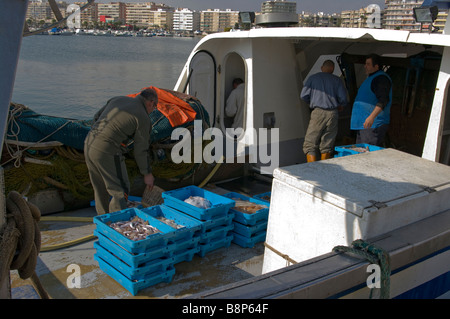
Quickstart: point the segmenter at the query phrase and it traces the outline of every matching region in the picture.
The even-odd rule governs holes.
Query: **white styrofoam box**
[[[392,149],[385,149],[379,151],[290,166],[276,169],[274,173],[266,242],[269,246],[299,262],[330,252],[336,245],[350,245],[353,240],[372,238],[443,211],[450,208],[450,167]],[[286,260],[266,247],[264,257],[263,274],[286,266]]]

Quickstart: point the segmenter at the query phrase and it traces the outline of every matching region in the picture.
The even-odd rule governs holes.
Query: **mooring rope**
[[[34,205],[28,202],[16,191],[11,191],[6,199],[7,223],[1,233],[0,244],[0,286],[3,286],[3,281],[9,278],[9,270],[17,270],[21,279],[26,279],[31,278],[33,284],[42,299],[49,299],[48,295],[43,288],[35,271],[37,262],[37,258],[41,245],[41,237],[38,224],[41,215],[39,209]]]
[[[363,257],[367,259],[370,263],[379,265],[381,270],[380,282],[381,286],[380,297],[382,299],[388,299],[390,295],[390,276],[391,272],[390,267],[390,256],[386,251],[379,247],[375,245],[366,242],[360,239],[359,239],[352,242],[351,247],[343,246],[337,246],[333,248],[333,252],[337,252],[352,253]],[[373,289],[371,289],[370,294],[370,298],[372,298]]]
[[[289,262],[291,264],[297,264],[298,262],[292,259],[289,255],[285,254],[282,253],[270,245],[266,242],[264,242],[264,246],[266,247],[281,257],[286,260],[286,266],[289,266]]]

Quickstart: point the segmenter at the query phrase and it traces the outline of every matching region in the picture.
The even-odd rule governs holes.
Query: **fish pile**
[[[256,212],[260,210],[268,207],[264,205],[258,204],[253,203],[247,200],[243,200],[238,198],[232,198],[235,202],[236,203],[233,209],[237,210],[243,213],[250,214],[256,213]]]
[[[166,218],[162,216],[157,216],[159,217],[155,217],[155,218],[171,227],[177,229],[184,228],[185,226],[177,224],[174,220]]]
[[[353,146],[351,147],[345,147],[345,149],[349,149],[357,152],[360,153],[370,152],[370,151],[368,146],[364,147],[361,147]]]
[[[200,196],[191,196],[185,200],[183,201],[199,208],[207,209],[211,207],[212,206],[211,202],[207,199]]]
[[[121,221],[109,224],[109,226],[126,237],[134,241],[142,240],[149,236],[153,234],[160,233],[158,229],[148,224],[148,222],[137,216],[136,216],[131,219],[127,221]]]

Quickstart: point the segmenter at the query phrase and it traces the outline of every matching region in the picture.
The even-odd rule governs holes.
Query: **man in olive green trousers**
[[[95,122],[85,140],[84,151],[90,178],[94,191],[96,210],[98,214],[103,214],[126,209],[130,185],[123,154],[130,140],[134,140],[134,156],[140,172],[144,177],[144,183],[151,189],[154,183],[150,162],[150,143],[151,121],[149,115],[156,107],[158,102],[157,93],[152,89],[145,89],[135,98],[123,96],[115,97],[109,100],[105,106],[97,112],[94,118]]]

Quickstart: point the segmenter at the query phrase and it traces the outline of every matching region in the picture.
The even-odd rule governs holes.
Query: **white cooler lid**
[[[438,187],[450,184],[450,166],[445,165],[421,158],[407,153],[392,149],[381,150],[335,158],[326,160],[278,168],[274,172],[274,178],[324,201],[330,203],[361,217],[364,210],[373,211],[394,200],[407,200],[409,196],[424,196]]]

